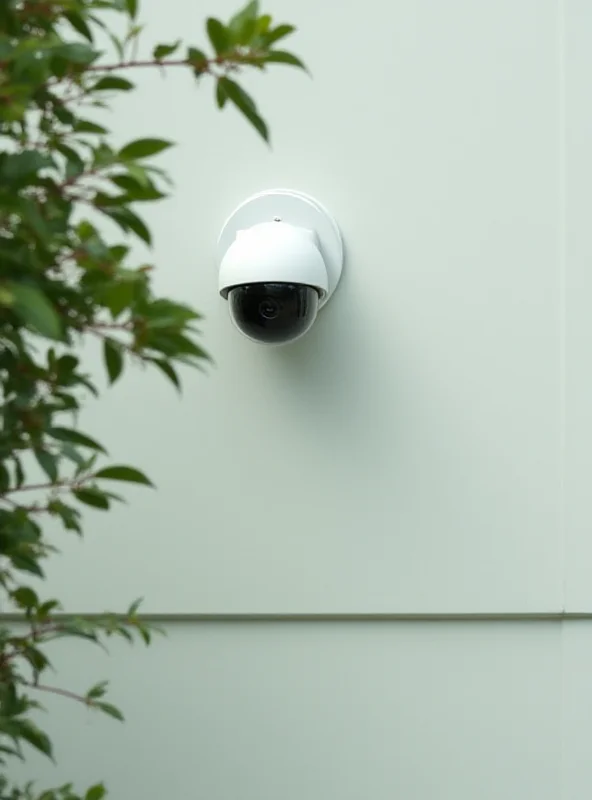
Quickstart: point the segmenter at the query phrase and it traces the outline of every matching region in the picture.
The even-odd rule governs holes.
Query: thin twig
[[[34,484],[18,487],[11,489],[7,492],[0,495],[0,499],[7,500],[7,495],[19,492],[33,491],[38,490],[58,489],[69,488],[76,486],[76,483],[72,481],[59,480],[54,483],[48,482],[46,483]]]
[[[94,705],[91,699],[82,696],[68,690],[62,689],[58,687],[53,687],[42,684],[35,683],[27,681],[22,682],[28,687],[33,689],[58,695],[83,703],[85,705],[90,706]]]
[[[209,71],[210,66],[221,62],[218,57],[217,59],[207,60],[198,64],[194,63],[187,59],[172,59],[167,61],[161,60],[135,60],[123,61],[115,64],[99,65],[91,65],[86,68],[85,72],[110,72],[122,69],[150,67],[166,67],[189,66],[198,67],[205,72]]]
[[[151,59],[122,61],[118,63],[105,65],[95,64],[87,67],[84,72],[110,72],[122,69],[154,67],[178,67],[187,66],[195,68],[205,73],[209,72],[212,66],[247,64],[256,62],[262,58],[262,53],[252,52],[243,53],[233,52],[219,55],[213,58],[199,61],[193,61],[187,58],[183,59],[171,59],[165,60]]]

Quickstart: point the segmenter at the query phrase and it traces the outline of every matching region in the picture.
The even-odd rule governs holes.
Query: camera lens
[[[256,283],[232,287],[228,293],[228,297],[232,319],[240,331],[249,338],[260,343],[273,344],[281,344],[293,341],[308,331],[314,322],[319,306],[319,292],[313,287],[307,285],[287,283]]]
[[[272,298],[265,298],[259,305],[259,312],[263,318],[268,320],[272,320],[276,318],[279,314],[281,309],[280,305],[277,301]]]

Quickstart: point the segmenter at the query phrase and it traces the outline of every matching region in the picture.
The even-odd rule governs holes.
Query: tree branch
[[[49,482],[45,483],[33,484],[11,489],[0,495],[0,499],[8,501],[7,495],[19,492],[25,492],[30,491],[69,488],[76,485],[76,483],[72,481],[59,480],[54,483]]]
[[[47,511],[49,507],[36,505],[24,507],[14,501],[8,496],[16,493],[32,491],[44,491],[55,490],[59,491],[66,490],[77,490],[84,487],[85,483],[92,479],[93,475],[88,475],[74,480],[58,480],[53,483],[49,482],[29,485],[13,488],[6,491],[0,495],[0,500],[18,508],[25,508],[25,510],[32,512],[40,512]]]
[[[94,706],[93,700],[86,697],[67,690],[42,684],[35,683],[28,681],[23,681],[23,684],[28,687],[33,689],[62,696],[82,703],[87,706]]]
[[[60,623],[48,622],[46,623],[40,623],[40,627],[35,627],[31,624],[30,634],[13,639],[10,643],[12,651],[8,653],[3,653],[0,657],[0,665],[4,666],[15,659],[22,657],[24,652],[28,646],[28,639],[32,639],[35,644],[46,644],[48,640],[43,641],[45,636],[53,636],[59,633],[64,628]]]
[[[97,64],[88,66],[84,72],[110,72],[122,69],[126,69],[158,67],[181,67],[186,66],[198,69],[204,73],[209,73],[214,66],[231,66],[252,64],[261,60],[263,54],[251,51],[243,53],[236,51],[219,55],[213,58],[196,61],[189,59],[151,59],[122,61],[118,63],[103,65]]]
[[[193,63],[187,59],[171,59],[166,61],[165,60],[135,60],[123,61],[114,64],[100,65],[91,65],[86,68],[85,72],[110,72],[122,69],[150,67],[166,67],[189,66],[199,66],[201,69],[203,64],[204,73],[208,71],[210,64],[216,63],[216,60],[202,62],[198,65]]]

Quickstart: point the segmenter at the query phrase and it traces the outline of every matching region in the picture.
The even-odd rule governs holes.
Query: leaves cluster
[[[61,613],[59,599],[43,600],[26,581],[29,574],[43,579],[43,562],[55,551],[46,534],[47,522],[56,519],[65,529],[82,535],[84,507],[106,511],[123,498],[111,490],[115,481],[151,485],[148,476],[132,466],[109,464],[105,447],[76,426],[77,415],[89,394],[99,395],[98,381],[85,368],[81,347],[89,337],[100,342],[108,382],[115,383],[133,361],[154,368],[180,389],[179,366],[199,367],[208,357],[199,340],[199,314],[186,304],[154,293],[151,264],[133,264],[134,242],[151,245],[151,233],[140,212],[143,205],[164,200],[171,188],[168,176],[154,160],[173,144],[157,137],[145,137],[116,148],[100,114],[116,96],[134,91],[133,76],[138,69],[189,70],[198,83],[211,79],[218,108],[233,105],[266,141],[269,130],[254,101],[239,83],[241,71],[283,64],[304,68],[297,56],[277,46],[295,30],[291,25],[274,23],[270,15],[261,13],[256,0],[244,7],[226,24],[215,18],[206,19],[204,48],[177,42],[159,44],[143,54],[138,0],[2,0],[0,7],[0,586],[8,606],[24,624],[24,634],[7,624],[0,628],[0,764],[11,757],[24,758],[29,746],[52,758],[52,743],[37,723],[40,693],[49,691],[71,698],[118,719],[122,713],[104,698],[107,686],[100,683],[83,696],[44,683],[44,674],[52,667],[45,647],[57,638],[72,637],[98,643],[113,636],[150,641],[151,628],[140,619],[137,602],[124,615],[107,614],[99,618],[74,619]],[[106,789],[98,784],[80,796],[69,786],[38,793],[34,786],[14,787],[0,774],[0,800],[101,800]],[[115,18],[126,20],[125,36],[114,36]],[[109,238],[106,230],[120,231]]]

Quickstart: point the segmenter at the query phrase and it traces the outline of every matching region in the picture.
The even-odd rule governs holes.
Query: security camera
[[[224,226],[218,242],[219,276],[219,292],[228,301],[231,319],[240,332],[253,341],[266,344],[283,344],[297,340],[310,330],[320,309],[325,305],[335,289],[341,274],[343,262],[343,247],[340,232],[334,220],[316,200],[297,191],[275,190],[262,193],[248,199],[233,213]]]

